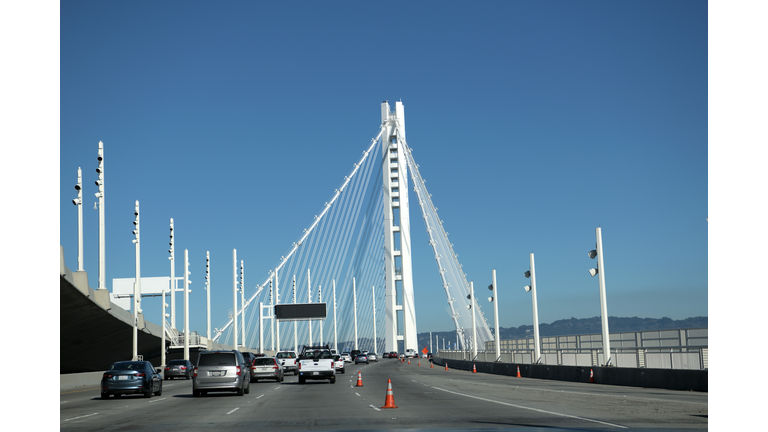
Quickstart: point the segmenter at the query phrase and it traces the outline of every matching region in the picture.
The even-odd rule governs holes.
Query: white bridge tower
[[[405,130],[404,107],[402,102],[395,102],[395,112],[390,112],[390,105],[385,101],[381,104],[382,132],[382,156],[384,192],[383,196],[385,239],[385,318],[386,352],[398,351],[398,341],[403,340],[404,350],[411,349],[418,351],[418,347],[412,275],[407,164],[405,156],[397,141],[405,139]],[[398,297],[403,300],[401,305],[397,303]],[[402,320],[403,328],[398,327]]]

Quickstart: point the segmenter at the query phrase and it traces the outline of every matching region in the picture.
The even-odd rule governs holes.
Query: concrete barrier
[[[80,387],[92,387],[98,389],[104,372],[91,372],[67,374],[60,374],[60,391],[76,389]]]
[[[521,377],[589,383],[590,371],[593,372],[596,383],[601,384],[663,389],[676,390],[686,390],[708,392],[708,370],[702,370],[601,367],[520,364],[510,363],[476,362],[450,359],[448,369],[472,371],[474,364],[478,373],[487,373],[511,376],[516,376],[519,366]],[[437,365],[444,366],[446,359],[434,357],[433,362]]]

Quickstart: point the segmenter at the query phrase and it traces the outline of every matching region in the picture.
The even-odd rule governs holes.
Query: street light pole
[[[293,322],[294,336],[294,351],[298,352],[297,333],[297,328],[296,321]],[[293,304],[296,304],[296,278],[294,274],[293,279]]]
[[[211,337],[211,322],[210,299],[210,255],[208,250],[206,253],[206,275],[205,277],[206,281],[206,285],[205,289],[207,293],[207,337],[210,341]]]
[[[97,158],[98,162],[98,166],[96,170],[98,174],[98,180],[95,182],[98,187],[98,191],[95,195],[99,199],[98,203],[99,215],[99,262],[98,285],[98,289],[106,289],[105,260],[105,211],[104,207],[105,203],[104,182],[104,153],[103,142],[100,140],[98,147],[98,154]]]
[[[534,349],[535,353],[533,361],[534,365],[540,363],[541,357],[540,346],[539,329],[537,307],[536,281],[535,272],[534,253],[530,253],[530,271],[525,272],[525,276],[531,278],[531,285],[525,287],[526,292],[531,291],[532,295],[533,318],[534,324]]]
[[[471,310],[472,308],[472,359],[474,360],[477,356],[477,343],[476,320],[476,301],[473,286],[473,282],[470,282]]]
[[[83,206],[82,191],[82,171],[80,167],[78,167],[78,181],[75,187],[78,193],[78,197],[71,202],[77,206],[78,210],[78,271],[84,271],[83,246],[83,214],[82,210]]]
[[[333,298],[334,320],[333,322],[334,326],[334,348],[338,353],[337,338],[337,316],[336,293],[336,288],[335,279],[333,279]]]
[[[273,321],[276,331],[275,330],[276,346],[276,352],[281,350],[280,337],[280,329],[279,324],[274,313],[274,306],[272,314],[274,315]],[[279,304],[279,278],[278,269],[275,269],[275,290],[274,303],[275,305]]]
[[[244,262],[245,261],[241,260],[240,267],[240,284],[241,304],[241,308],[244,308],[245,303],[244,300]],[[241,346],[245,348],[246,331],[244,321],[244,312],[245,311],[241,310]]]
[[[354,317],[354,324],[355,346],[355,350],[358,350],[358,340],[357,317],[357,311],[356,292],[356,288],[355,279],[353,276],[353,295]]]
[[[376,318],[375,297],[375,286],[372,286],[372,295],[373,317],[373,348],[372,352],[375,354],[377,353],[376,344]]]
[[[310,273],[310,269],[307,269],[308,292],[308,302],[311,303],[311,288]],[[312,333],[312,320],[308,320],[309,332],[309,346],[313,346]]]
[[[189,294],[191,291],[188,286],[192,283],[189,277],[191,273],[189,270],[188,251],[186,248],[184,254],[184,284],[183,288],[184,290],[184,360],[190,360],[189,351],[189,338],[190,334],[189,325]]]
[[[612,366],[612,361],[610,349],[610,340],[608,323],[607,302],[605,287],[605,275],[602,244],[601,227],[596,227],[596,250],[592,250],[588,254],[592,259],[597,258],[597,269],[590,269],[590,274],[594,277],[597,273],[599,282],[601,309],[602,333],[604,356],[605,366]]]
[[[170,291],[171,311],[170,316],[171,320],[170,324],[172,329],[176,330],[175,311],[175,292],[177,286],[175,276],[175,252],[173,236],[174,227],[174,223],[173,218],[170,218],[170,247],[169,251],[170,255]],[[173,341],[172,345],[178,342],[177,341]]]
[[[233,350],[237,350],[238,346],[237,337],[238,339],[237,316],[237,270],[236,249],[233,249]]]
[[[137,344],[138,338],[138,313],[140,312],[141,294],[140,260],[139,212],[139,203],[138,199],[135,203],[135,216],[133,233],[136,238],[132,241],[135,245],[135,275],[133,303],[133,315],[134,319],[133,328],[133,355],[132,359],[135,361],[138,360],[138,348]]]
[[[491,300],[494,304],[495,343],[496,357],[496,362],[500,361],[500,341],[499,324],[498,303],[497,290],[496,275],[496,271],[497,270],[493,269],[492,274],[492,285],[488,288],[493,290],[493,296]]]

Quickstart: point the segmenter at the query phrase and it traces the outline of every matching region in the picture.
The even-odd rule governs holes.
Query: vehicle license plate
[[[318,375],[318,372],[313,372],[313,375]]]
[[[219,371],[215,371],[210,374],[213,376],[221,376],[221,372]]]
[[[128,380],[128,376],[122,375],[124,376],[118,376],[118,380]]]

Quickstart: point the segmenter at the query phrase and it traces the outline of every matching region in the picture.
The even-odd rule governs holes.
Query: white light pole
[[[175,293],[177,284],[175,278],[175,253],[173,236],[174,226],[173,218],[170,218],[170,247],[169,251],[170,255],[170,290],[171,312],[170,316],[171,320],[171,329],[176,329],[175,312]],[[173,340],[174,344],[177,342]]]
[[[73,204],[77,206],[78,212],[78,271],[84,271],[83,248],[83,215],[82,210],[83,206],[82,191],[82,171],[80,167],[78,167],[78,181],[75,187],[78,193],[77,199],[72,200]]]
[[[104,153],[103,142],[99,142],[97,161],[98,159],[98,166],[96,170],[98,174],[98,180],[95,182],[98,187],[98,191],[95,195],[99,199],[98,203],[99,215],[99,261],[98,284],[98,289],[106,289],[105,258],[105,211],[104,207],[105,203],[104,184]]]
[[[240,280],[241,308],[244,308],[245,303],[244,300],[244,263],[241,259],[240,270]],[[244,321],[244,312],[245,311],[241,310],[241,346],[245,348],[246,331]]]
[[[432,336],[432,332],[430,332],[430,352],[434,353],[433,349],[433,345],[432,343],[433,341]]]
[[[279,324],[274,313],[274,306],[272,309],[273,320],[273,324],[275,327],[276,348],[277,352],[281,350],[280,337],[280,331]],[[279,276],[278,271],[279,270],[275,269],[275,292],[274,303],[275,305],[279,304]]]
[[[207,337],[210,341],[211,337],[211,322],[210,299],[210,255],[208,250],[206,253],[206,275],[205,277],[206,281],[206,285],[205,289],[207,293]]]
[[[189,293],[191,293],[189,286],[192,282],[188,277],[192,274],[189,270],[188,251],[186,248],[184,254],[184,287],[183,285],[184,292],[184,360],[190,360],[189,351],[189,337],[190,333],[189,326]]]
[[[532,292],[532,299],[534,331],[534,356],[533,363],[536,364],[540,363],[541,359],[539,328],[538,320],[537,303],[536,284],[535,271],[534,254],[530,253],[530,270],[525,272],[525,277],[531,279],[531,286],[525,286],[526,292]]]
[[[323,345],[323,320],[319,320],[319,325],[320,329],[319,336],[319,345]],[[318,290],[319,299],[319,303],[322,303],[322,287],[320,284]]]
[[[598,274],[601,308],[602,333],[604,356],[605,366],[612,366],[612,361],[610,349],[610,340],[608,322],[607,303],[605,287],[605,276],[602,244],[601,227],[596,227],[596,245],[597,249],[588,252],[589,257],[593,259],[597,257],[598,263],[597,269],[590,269],[589,271],[592,277]]]
[[[336,294],[336,289],[335,280],[334,278],[332,282],[333,284],[333,300],[334,318],[333,322],[334,326],[334,348],[338,353],[337,338],[337,319],[336,314],[337,316]]]
[[[136,238],[132,241],[135,245],[135,273],[133,311],[134,320],[133,327],[133,356],[132,358],[134,361],[138,360],[138,313],[140,312],[141,296],[140,260],[139,212],[139,203],[138,199],[135,203],[135,216],[133,233]]]
[[[293,322],[294,336],[294,351],[298,351],[297,334],[297,326],[296,321]],[[293,304],[296,304],[296,278],[294,274],[293,279]]]
[[[354,316],[354,333],[355,339],[354,343],[355,347],[355,350],[358,350],[358,340],[357,317],[357,313],[356,290],[355,279],[353,276],[353,294]]]
[[[375,297],[375,286],[372,286],[372,296],[373,318],[373,347],[372,351],[375,355],[377,352],[376,339],[377,335],[376,334],[376,318]]]
[[[264,353],[263,344],[263,309],[264,307],[263,302],[259,302],[259,353]]]
[[[500,361],[501,352],[500,351],[500,343],[499,324],[498,303],[497,290],[496,275],[496,271],[497,270],[493,269],[492,274],[492,284],[488,287],[493,293],[493,297],[488,298],[490,302],[494,303],[494,314],[495,334],[494,336],[495,340],[496,362]]]
[[[237,319],[237,270],[236,249],[233,249],[233,350],[238,350],[237,340],[238,336]]]
[[[468,296],[471,301],[471,305],[469,306],[472,312],[472,347],[471,345],[472,353],[472,359],[474,360],[477,356],[477,345],[476,338],[477,340],[476,325],[476,301],[473,286],[473,282],[470,282],[470,295]]]
[[[307,269],[308,292],[308,302],[311,303],[311,290],[310,273],[310,269]],[[312,333],[312,320],[308,320],[309,330],[309,346],[313,346]]]

